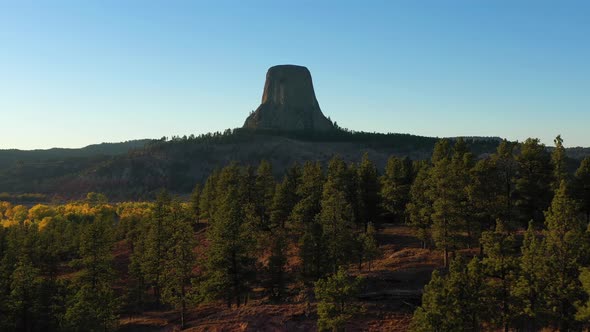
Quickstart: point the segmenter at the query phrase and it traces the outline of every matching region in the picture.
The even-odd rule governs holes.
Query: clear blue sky
[[[562,134],[567,146],[590,146],[590,3],[586,1],[354,1],[118,1],[53,1],[0,0],[0,148],[20,148],[79,147],[94,143],[208,132],[241,126],[247,114],[259,105],[267,67],[289,63],[308,66],[313,76],[316,93],[323,112],[344,127],[364,131],[399,132],[441,137],[465,135],[498,136],[521,140],[533,136],[550,145],[557,134]]]

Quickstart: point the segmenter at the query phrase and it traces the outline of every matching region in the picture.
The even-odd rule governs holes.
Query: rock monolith
[[[270,68],[267,73],[261,105],[247,117],[243,127],[253,129],[271,129],[289,131],[328,131],[334,128],[332,122],[323,115],[315,95],[311,74],[306,67],[294,65],[279,65]]]

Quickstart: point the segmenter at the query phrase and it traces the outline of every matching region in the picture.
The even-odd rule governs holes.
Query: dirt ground
[[[421,248],[420,242],[412,233],[408,226],[386,224],[378,233],[378,239],[383,256],[371,263],[370,270],[366,264],[360,272],[357,266],[350,266],[350,273],[357,275],[362,275],[365,279],[364,288],[358,302],[362,305],[362,313],[356,316],[347,326],[346,331],[407,331],[413,311],[420,302],[422,288],[429,281],[432,271],[442,265],[441,253]],[[285,303],[271,304],[263,297],[253,299],[245,306],[229,308],[222,303],[204,304],[190,310],[188,314],[186,327],[186,331],[316,331],[316,303],[308,303],[297,285],[292,283],[289,287],[290,295]],[[179,314],[173,311],[149,311],[136,316],[122,316],[120,320],[120,331],[179,331]],[[116,259],[123,266],[129,253],[125,248],[118,248]],[[289,265],[297,264],[297,259],[289,259]]]

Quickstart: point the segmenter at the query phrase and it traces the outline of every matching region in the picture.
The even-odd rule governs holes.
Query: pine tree
[[[299,235],[299,255],[302,261],[302,274],[304,278],[316,280],[323,275],[325,267],[325,244],[322,226],[315,217],[321,212],[321,202],[324,180],[321,164],[308,162],[304,164],[300,182],[297,191],[297,195],[302,198],[294,207],[290,217],[294,225],[294,233]]]
[[[172,244],[171,238],[170,211],[171,198],[166,191],[161,191],[158,195],[156,202],[153,209],[153,215],[143,244],[145,252],[142,260],[141,267],[143,273],[146,281],[152,288],[156,304],[158,307],[161,301],[161,291],[163,286],[166,257],[167,252]]]
[[[12,275],[11,291],[8,299],[11,315],[15,330],[26,331],[30,331],[34,329],[40,313],[39,293],[41,281],[39,269],[35,268],[29,258],[29,257],[22,255],[19,259]]]
[[[213,214],[215,210],[216,192],[217,183],[219,176],[219,170],[216,169],[211,173],[207,179],[201,192],[199,204],[199,209],[201,214],[200,218],[208,221],[211,219]]]
[[[267,230],[270,226],[270,219],[276,184],[272,171],[272,166],[267,160],[262,160],[256,172],[255,187],[255,206],[256,212],[263,228]]]
[[[82,270],[75,283],[75,294],[70,300],[65,316],[65,320],[68,328],[75,330],[94,331],[101,330],[105,331],[114,330],[117,324],[118,317],[117,312],[119,305],[118,300],[112,289],[112,284],[114,280],[114,272],[112,266],[112,236],[113,221],[109,219],[98,219],[86,226],[81,234],[80,245],[80,259],[78,263]]]
[[[304,279],[317,280],[325,274],[329,263],[327,255],[326,256],[327,244],[325,240],[324,240],[323,227],[318,221],[303,224],[304,230],[299,241],[299,255],[302,261],[302,275]]]
[[[488,290],[484,282],[484,277],[482,265],[478,258],[474,258],[467,264],[463,263],[463,258],[460,256],[454,260],[450,270],[447,282],[448,293],[454,298],[450,315],[451,321],[455,321],[456,326],[455,330],[472,331],[481,330],[482,324],[489,315],[484,300],[488,295]]]
[[[518,328],[528,331],[535,331],[544,326],[545,320],[549,311],[546,304],[547,278],[548,278],[547,257],[544,243],[540,241],[535,233],[533,221],[531,221],[525,234],[521,250],[521,255],[519,265],[519,274],[515,286],[512,291],[512,295],[514,300],[515,313]]]
[[[284,229],[292,211],[299,200],[299,196],[297,194],[297,189],[299,185],[299,181],[301,176],[301,171],[298,165],[295,165],[289,169],[281,182],[277,185],[271,206],[270,219],[271,224],[275,227],[279,226]]]
[[[473,208],[468,196],[468,190],[471,183],[470,171],[474,165],[473,156],[469,150],[469,148],[463,139],[459,138],[455,143],[453,147],[453,154],[451,160],[451,170],[454,182],[451,192],[451,195],[454,201],[453,204],[456,209],[455,213],[456,221],[459,226],[463,226],[467,236],[467,246],[469,247],[479,239],[482,228],[478,222],[473,216]]]
[[[556,192],[550,207],[546,214],[545,246],[549,254],[547,264],[549,272],[548,277],[547,298],[549,307],[552,313],[551,318],[562,332],[576,327],[573,323],[576,310],[573,303],[582,299],[583,295],[579,278],[579,269],[587,253],[587,244],[584,236],[585,224],[578,215],[575,203],[568,195],[565,181],[562,181],[560,187]]]
[[[201,197],[201,188],[200,184],[197,184],[194,188],[191,194],[190,199],[190,208],[192,215],[192,219],[197,223],[199,223],[201,215],[200,203]]]
[[[299,200],[297,193],[301,172],[299,166],[296,164],[288,170],[282,181],[276,187],[270,211],[270,231],[267,235],[265,246],[270,248],[270,255],[267,267],[269,278],[266,285],[273,301],[278,302],[283,300],[286,290],[287,274],[286,270],[287,258],[287,249],[289,245],[289,231],[286,226],[292,211]]]
[[[586,223],[590,223],[590,157],[586,157],[581,163],[575,174],[574,183],[574,195],[575,199],[579,202],[579,207],[586,217]]]
[[[590,321],[590,300],[587,300],[584,302],[581,301],[576,304],[577,311],[575,316],[576,320],[580,321],[585,323],[585,328]],[[584,267],[586,268],[581,268],[579,279],[581,283],[583,289],[586,294],[587,298],[590,297],[590,268]]]
[[[520,145],[520,154],[516,157],[519,167],[519,175],[516,181],[516,200],[515,205],[520,211],[520,220],[523,224],[532,219],[537,226],[540,226],[544,219],[543,211],[545,211],[549,205],[552,195],[551,189],[552,177],[552,168],[549,154],[547,153],[544,145],[540,143],[538,139],[532,139],[530,138]]]
[[[417,332],[435,332],[452,331],[447,324],[450,322],[447,318],[447,311],[451,306],[451,300],[445,287],[445,281],[438,270],[434,270],[429,283],[424,286],[421,306],[415,310],[410,327],[410,331]]]
[[[355,243],[353,218],[353,209],[346,200],[345,193],[335,188],[330,182],[330,177],[325,185],[321,203],[321,211],[317,218],[322,227],[324,241],[327,250],[325,254],[333,272],[335,273],[339,267],[350,262],[352,256]]]
[[[11,228],[0,227],[0,330],[7,330],[12,327],[13,322],[9,317],[11,316],[9,312],[9,301],[8,301],[11,289],[11,279],[14,268],[14,264],[11,256],[13,256],[10,249],[8,239]],[[1,218],[3,213],[0,210],[0,216]]]
[[[515,282],[518,265],[518,260],[516,256],[515,243],[516,241],[514,235],[505,230],[503,222],[497,220],[495,231],[487,231],[481,234],[481,241],[485,255],[482,262],[485,272],[488,277],[487,286],[492,294],[489,305],[494,310],[500,309],[500,315],[495,315],[491,318],[494,325],[508,331],[512,319],[513,307],[513,301],[511,295]]]
[[[240,171],[238,196],[244,207],[251,209],[252,214],[250,220],[252,220],[255,226],[259,228],[264,224],[262,224],[263,218],[261,218],[257,207],[261,205],[262,198],[257,190],[257,176],[255,168],[250,165],[244,167],[240,167]]]
[[[406,207],[410,201],[410,192],[413,179],[413,174],[412,163],[408,157],[401,159],[393,156],[388,159],[383,176],[380,177],[380,190],[379,195],[382,207],[386,215],[386,219],[395,222],[405,221],[406,217]]]
[[[358,241],[362,248],[360,257],[359,262],[359,270],[361,266],[362,268],[362,263],[367,261],[369,270],[371,269],[371,262],[380,256],[381,254],[378,243],[376,239],[376,232],[375,228],[371,222],[368,226],[367,231],[361,234],[360,235]]]
[[[173,218],[171,222],[173,230],[171,235],[172,245],[168,250],[167,254],[165,278],[162,295],[164,302],[173,306],[180,312],[181,330],[185,325],[185,317],[188,305],[192,303],[195,298],[192,293],[190,287],[193,283],[193,275],[192,271],[196,260],[193,250],[196,244],[195,236],[190,219],[183,215],[181,206],[179,200],[173,200],[171,207]]]
[[[295,205],[290,218],[296,223],[302,224],[314,222],[313,221],[316,215],[320,212],[321,206],[321,199],[323,190],[324,178],[321,166],[319,163],[314,163],[308,162],[304,164],[301,180],[297,189],[297,196],[302,199]]]
[[[129,277],[127,295],[125,302],[130,308],[133,313],[140,313],[147,301],[146,293],[147,285],[146,277],[143,272],[142,265],[145,259],[144,239],[140,237],[133,242],[133,250],[130,256],[130,262],[128,267]],[[142,230],[140,234],[145,234],[146,230]]]
[[[336,273],[329,277],[318,280],[315,284],[315,293],[318,300],[318,331],[325,331],[329,330],[336,331],[343,331],[345,324],[361,310],[353,301],[360,291],[360,288],[363,281],[362,277],[351,278],[342,267]]]
[[[241,171],[237,165],[232,164],[222,169],[217,182],[217,196],[216,209],[206,234],[209,245],[206,252],[204,266],[205,271],[203,288],[204,294],[207,299],[223,298],[230,307],[232,302],[239,306],[247,301],[251,281],[254,277],[255,271],[255,259],[253,255],[254,248],[253,227],[249,222],[244,209],[246,205],[244,191],[240,186],[244,185]]]
[[[428,193],[431,187],[430,180],[431,166],[425,163],[424,163],[419,166],[415,181],[413,183],[410,190],[410,200],[407,206],[407,211],[410,224],[416,229],[417,237],[421,240],[423,249],[424,248],[428,247],[432,239],[431,228],[433,223],[432,216],[433,212],[432,205],[433,203],[431,197]]]
[[[270,277],[268,281],[267,288],[273,301],[278,302],[282,301],[284,298],[287,286],[287,273],[286,269],[287,259],[287,236],[286,231],[282,228],[278,228],[273,231],[270,240],[270,255],[267,268]]]
[[[351,219],[356,230],[360,231],[364,230],[364,223],[361,219],[361,213],[363,213],[361,205],[362,204],[361,197],[360,185],[359,170],[356,164],[352,163],[349,163],[346,169],[346,172],[344,184],[344,192],[346,201],[348,202],[352,210],[352,219]],[[328,178],[330,172],[328,170]]]
[[[487,158],[479,160],[470,171],[471,175],[471,182],[468,188],[469,200],[471,208],[471,215],[475,222],[475,226],[477,226],[476,233],[487,230],[492,230],[495,223],[498,219],[502,220],[507,227],[513,227],[513,205],[512,198],[514,191],[514,178],[516,175],[517,165],[513,155],[513,144],[505,140],[503,140],[498,147],[496,153]]]
[[[514,179],[516,175],[517,165],[513,155],[514,144],[507,141],[503,140],[498,147],[496,152],[489,157],[479,160],[471,170],[471,183],[468,188],[469,198],[472,208],[472,215],[482,230],[491,230],[495,224],[495,221],[499,219],[503,221],[507,227],[513,227],[514,215],[512,198],[514,191]]]
[[[551,184],[552,191],[558,190],[561,183],[564,180],[567,184],[568,179],[567,164],[566,157],[567,159],[565,147],[563,145],[563,140],[559,134],[554,140],[555,148],[551,154],[551,163],[553,167],[553,180]]]
[[[428,193],[433,203],[433,209],[432,218],[433,222],[432,233],[435,244],[437,248],[443,251],[443,257],[444,267],[448,266],[449,251],[455,250],[460,242],[460,232],[464,229],[465,221],[465,205],[467,192],[466,190],[463,171],[464,157],[466,153],[460,141],[456,143],[452,157],[449,157],[450,153],[449,142],[446,140],[441,140],[436,144],[433,156],[433,167],[431,171],[431,185]]]
[[[357,244],[354,232],[355,222],[355,214],[354,209],[349,192],[351,185],[350,179],[347,175],[347,168],[345,163],[338,157],[334,157],[329,164],[327,177],[323,189],[320,212],[316,217],[317,222],[322,226],[323,239],[327,252],[325,253],[330,266],[330,270],[334,273],[337,271],[338,267],[350,262],[353,254],[355,245]]]
[[[363,224],[364,232],[366,232],[370,223],[375,223],[379,214],[379,209],[380,205],[379,198],[379,192],[380,192],[378,175],[376,167],[372,161],[370,161],[367,153],[365,153],[359,166],[358,171],[359,213],[360,222]]]
[[[496,153],[492,155],[492,159],[498,178],[499,184],[503,187],[502,192],[497,199],[500,203],[504,205],[504,209],[500,207],[500,213],[498,218],[505,221],[508,225],[512,225],[514,218],[513,204],[514,206],[513,198],[515,187],[514,181],[518,170],[518,165],[514,156],[514,150],[515,144],[504,139],[498,147]]]
[[[479,331],[488,316],[484,300],[488,296],[481,263],[476,257],[466,264],[460,255],[451,262],[449,272],[446,277],[441,277],[438,271],[434,271],[430,283],[425,286],[421,306],[415,312],[410,328],[414,332],[439,331]]]

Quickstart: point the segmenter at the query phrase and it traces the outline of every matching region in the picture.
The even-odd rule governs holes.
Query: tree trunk
[[[183,283],[183,285],[181,287],[181,298],[182,296],[181,303],[181,329],[184,329],[185,325],[184,318],[186,310],[186,302],[185,300],[186,296],[186,292],[184,284],[184,280]]]
[[[240,304],[240,293],[238,275],[237,267],[236,254],[235,252],[232,252],[232,260],[233,278],[233,282],[234,294],[236,302],[237,307],[239,308]]]

